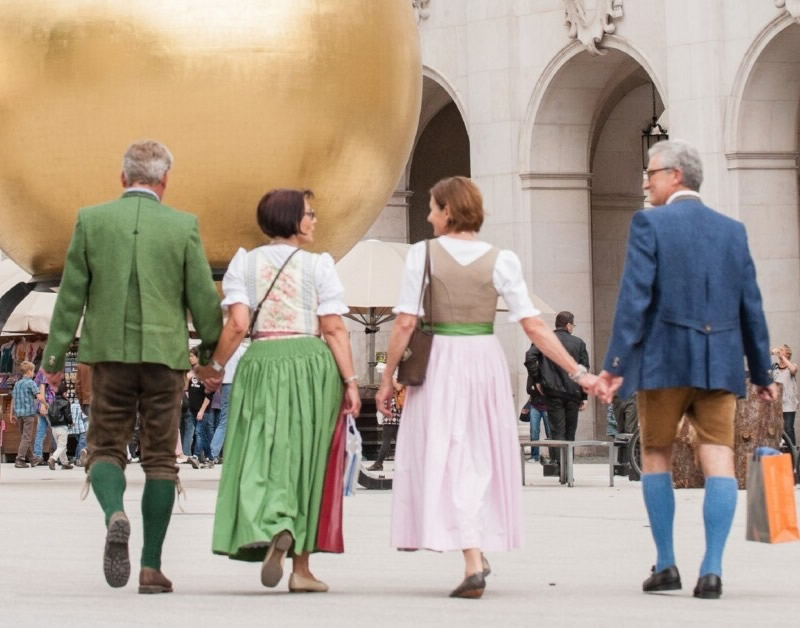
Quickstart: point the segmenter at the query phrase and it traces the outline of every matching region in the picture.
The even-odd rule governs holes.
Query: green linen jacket
[[[135,361],[125,357],[125,347],[135,346],[141,359],[134,362],[162,364],[177,370],[189,370],[187,308],[191,313],[193,324],[202,341],[200,354],[207,359],[219,338],[222,322],[220,302],[200,236],[196,217],[161,204],[153,195],[130,189],[118,200],[80,210],[68,252],[42,363],[44,370],[53,373],[63,369],[65,355],[74,338],[82,314],[84,318],[77,360],[84,363]],[[136,339],[125,339],[127,301],[134,263],[139,287],[141,310],[141,332]]]

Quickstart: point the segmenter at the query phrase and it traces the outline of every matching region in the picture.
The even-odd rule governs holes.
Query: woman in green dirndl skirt
[[[344,411],[358,414],[360,403],[347,330],[340,315],[349,311],[342,301],[343,289],[329,254],[312,254],[298,248],[312,241],[316,214],[307,204],[312,192],[301,190],[272,190],[258,203],[258,225],[271,239],[271,243],[248,252],[241,248],[232,259],[223,281],[223,306],[228,308],[228,319],[210,365],[200,375],[212,384],[219,380],[224,364],[250,330],[251,343],[238,364],[231,391],[224,449],[225,457],[216,507],[212,551],[240,561],[262,561],[261,581],[264,586],[275,587],[283,576],[283,560],[288,553],[294,560],[288,589],[293,592],[324,592],[329,587],[311,574],[308,556],[319,549],[316,544],[325,472],[334,429],[344,401]]]

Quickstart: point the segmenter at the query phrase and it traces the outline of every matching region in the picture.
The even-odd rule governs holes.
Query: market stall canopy
[[[49,333],[49,327],[57,295],[52,292],[34,292],[29,294],[14,310],[0,333],[4,334],[23,333],[36,333],[45,334]],[[9,259],[0,261],[0,295],[2,295],[19,283],[27,283],[32,277]]]

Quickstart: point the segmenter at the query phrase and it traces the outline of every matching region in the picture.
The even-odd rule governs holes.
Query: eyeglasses
[[[662,168],[659,168],[645,171],[649,180],[655,173],[668,170],[673,170],[676,168],[670,167],[666,167]]]
[[[310,210],[304,212],[304,216],[308,216],[313,220],[317,219],[316,218],[316,213],[314,209],[310,209]]]

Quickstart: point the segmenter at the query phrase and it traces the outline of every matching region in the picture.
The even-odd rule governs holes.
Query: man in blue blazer
[[[645,592],[676,590],[682,587],[673,552],[674,497],[672,479],[672,446],[681,416],[686,412],[697,432],[699,457],[706,480],[703,512],[707,547],[693,596],[703,598],[721,597],[721,558],[735,511],[737,488],[734,471],[733,442],[736,398],[746,395],[744,355],[747,359],[751,379],[763,400],[776,399],[778,390],[771,377],[767,326],[744,225],[705,206],[699,194],[703,170],[698,151],[685,142],[672,140],[658,143],[650,149],[647,176],[643,186],[654,209],[636,212],[631,223],[627,252],[610,342],[595,392],[608,404],[616,390],[625,399],[636,390],[643,450],[643,495],[658,553],[652,575],[642,584]]]

